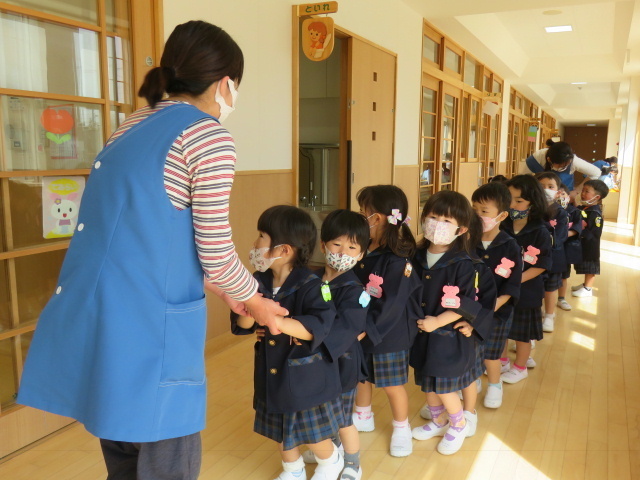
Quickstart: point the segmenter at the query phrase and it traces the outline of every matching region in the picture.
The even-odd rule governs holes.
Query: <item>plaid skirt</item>
[[[532,340],[543,340],[542,319],[542,311],[540,307],[530,308],[524,308],[520,309],[516,307],[514,310],[513,321],[509,333],[508,338],[516,341],[525,342]]]
[[[340,396],[334,400],[319,405],[309,409],[291,413],[267,413],[266,404],[261,398],[254,401],[256,414],[254,424],[254,432],[283,444],[283,449],[288,450],[304,444],[314,444],[335,437],[338,433],[343,414]]]
[[[485,342],[484,347],[484,360],[496,360],[502,357],[502,354],[504,347],[509,335],[513,320],[513,312],[506,321],[494,317],[494,324],[490,339]]]
[[[424,393],[434,392],[437,394],[442,394],[456,392],[468,386],[482,375],[482,371],[481,358],[479,364],[477,359],[473,367],[459,377],[442,377],[424,376],[418,371],[414,371],[415,382],[421,389]]]
[[[591,274],[600,275],[600,260],[595,260],[593,261],[584,261],[581,263],[575,265],[575,269],[577,274]]]
[[[356,395],[357,387],[352,390],[347,392],[342,393],[341,398],[340,396],[342,407],[342,418],[340,424],[340,428],[345,428],[353,425],[353,414]]]
[[[544,284],[545,292],[553,292],[559,289],[562,285],[562,273],[557,273],[547,272],[545,277]]]
[[[367,381],[376,385],[376,387],[384,387],[404,385],[408,382],[409,360],[409,350],[402,350],[404,351],[380,354],[369,354],[367,358],[367,363],[369,375]]]

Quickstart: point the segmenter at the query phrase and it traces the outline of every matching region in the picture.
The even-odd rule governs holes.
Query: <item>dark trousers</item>
[[[187,436],[147,443],[136,443],[115,441],[100,439],[101,446],[108,474],[107,480],[197,480],[200,471],[202,451],[200,432]]]

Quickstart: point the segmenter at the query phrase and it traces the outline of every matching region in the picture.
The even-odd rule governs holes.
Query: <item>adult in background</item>
[[[526,166],[531,172],[536,173],[547,171],[552,171],[558,175],[562,181],[562,183],[566,185],[573,191],[575,190],[574,181],[574,172],[578,171],[591,179],[598,179],[602,173],[599,168],[575,155],[570,145],[565,142],[554,142],[549,138],[546,143],[548,148],[538,150],[526,159]]]
[[[24,369],[18,403],[77,419],[100,440],[110,480],[196,480],[200,469],[201,453],[200,432],[205,426],[206,390],[204,351],[207,318],[203,286],[219,295],[235,311],[248,313],[277,333],[274,316],[288,313],[277,304],[256,294],[257,283],[239,260],[232,242],[228,214],[236,158],[233,139],[221,123],[234,108],[236,89],[242,78],[244,62],[240,48],[223,29],[200,20],[178,25],[166,43],[160,66],[149,71],[139,92],[150,104],[132,114],[114,133],[93,164],[78,217],[78,225],[63,264],[56,291],[42,312]]]

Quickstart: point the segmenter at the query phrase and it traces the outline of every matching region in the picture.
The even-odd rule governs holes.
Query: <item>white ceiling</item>
[[[403,0],[428,21],[507,80],[519,91],[553,115],[563,124],[602,123],[620,116],[620,105],[628,103],[629,79],[640,75],[640,0],[564,0],[528,2],[524,0],[447,0]],[[544,26],[571,25],[573,32],[546,33]],[[587,82],[587,85],[571,85],[571,82]]]

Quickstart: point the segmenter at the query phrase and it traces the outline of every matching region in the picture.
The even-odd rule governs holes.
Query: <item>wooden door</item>
[[[358,210],[356,198],[357,192],[367,185],[392,184],[393,160],[393,148],[395,113],[396,56],[364,41],[351,37],[349,41],[347,135],[349,149],[349,209]]]

